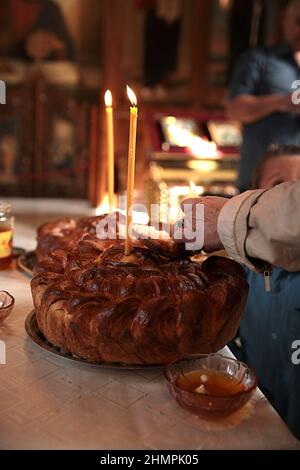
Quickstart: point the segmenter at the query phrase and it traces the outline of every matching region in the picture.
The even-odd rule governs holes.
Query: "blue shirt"
[[[265,292],[263,275],[247,270],[247,278],[250,289],[239,331],[245,360],[257,373],[260,385],[269,400],[298,439],[300,439],[300,365],[293,358],[293,353],[298,352],[293,345],[294,341],[300,340],[300,272],[290,273],[280,268],[273,268],[271,276],[271,292]]]
[[[300,79],[300,68],[297,64],[291,51],[287,46],[282,44],[269,48],[262,48],[252,49],[243,55],[234,72],[230,88],[230,98],[232,99],[240,95],[248,94],[258,96],[274,94],[291,94],[294,90],[291,86],[294,81]],[[252,175],[257,164],[271,144],[292,145],[300,145],[300,116],[294,113],[285,113],[277,112],[257,121],[244,126],[243,140],[241,148],[241,156],[238,185],[242,191],[251,187]]]

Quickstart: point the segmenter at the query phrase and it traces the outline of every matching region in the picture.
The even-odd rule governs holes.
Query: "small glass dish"
[[[249,400],[256,388],[258,383],[256,375],[245,363],[236,360],[216,353],[217,354],[209,354],[193,356],[187,356],[184,360],[166,365],[165,370],[165,376],[170,392],[180,406],[193,414],[206,419],[219,419],[228,416],[243,407]]]
[[[4,291],[0,291],[0,324],[8,317],[13,309],[15,300],[8,292]]]

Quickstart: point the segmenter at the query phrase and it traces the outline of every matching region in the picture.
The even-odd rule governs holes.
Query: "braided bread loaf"
[[[170,260],[142,246],[134,246],[132,255],[125,259],[123,242],[115,241],[110,243],[99,240],[92,234],[81,239],[70,251],[59,250],[37,264],[31,284],[32,292],[39,328],[50,342],[65,351],[93,362],[105,362],[135,365],[168,363],[189,354],[216,352],[235,336],[246,299],[248,287],[243,270],[236,262],[224,258],[210,257],[200,265],[189,260]]]
[[[56,250],[67,250],[75,247],[78,241],[86,234],[96,234],[96,229],[97,223],[107,216],[105,214],[100,216],[94,216],[81,218],[77,220],[67,217],[57,219],[51,222],[48,222],[40,226],[37,231],[37,246],[36,251],[37,259],[40,261]]]

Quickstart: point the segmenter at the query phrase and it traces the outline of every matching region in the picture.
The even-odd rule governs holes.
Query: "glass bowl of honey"
[[[165,368],[165,376],[171,393],[181,407],[187,410],[193,414],[206,419],[220,419],[230,415],[244,406],[251,397],[257,386],[257,378],[255,372],[244,363],[223,355],[215,353],[211,354],[192,356],[188,356],[181,361],[169,364]]]
[[[0,291],[0,324],[8,317],[13,309],[15,300],[8,292],[4,291]]]

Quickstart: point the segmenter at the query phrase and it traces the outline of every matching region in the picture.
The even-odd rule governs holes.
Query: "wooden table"
[[[100,368],[79,364],[51,355],[31,342],[24,331],[24,320],[32,308],[29,278],[16,270],[0,271],[0,287],[10,292],[16,299],[15,307],[11,315],[0,328],[0,339],[5,342],[7,363],[0,366],[0,449],[190,449],[300,449],[300,445],[258,389],[245,408],[228,418],[217,422],[204,421],[182,410],[171,397],[165,383],[161,370],[144,370],[134,371]],[[16,218],[16,242],[32,249],[36,225],[50,216],[33,214]]]

